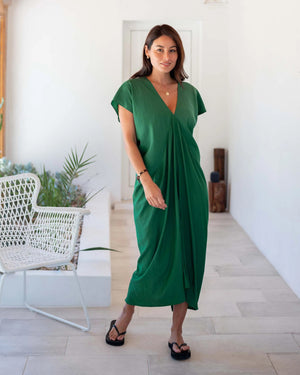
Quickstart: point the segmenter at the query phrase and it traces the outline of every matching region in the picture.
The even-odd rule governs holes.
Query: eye
[[[157,50],[158,52],[162,52],[164,50],[162,48],[158,48]]]
[[[171,49],[170,52],[172,53],[176,53],[178,51],[175,49]]]

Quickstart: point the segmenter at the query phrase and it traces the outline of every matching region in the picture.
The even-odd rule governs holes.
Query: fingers
[[[167,206],[164,200],[165,199],[162,199],[158,201],[158,203],[157,207],[164,210],[168,207]]]
[[[165,210],[167,207],[167,206],[162,196],[160,197],[156,197],[152,196],[147,198],[148,202],[151,206]]]
[[[163,197],[161,191],[157,185],[152,181],[152,182],[143,184],[146,199],[151,206],[161,209],[166,210],[167,206]]]

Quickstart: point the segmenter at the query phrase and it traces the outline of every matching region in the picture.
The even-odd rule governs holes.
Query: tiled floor
[[[130,277],[135,268],[138,251],[136,245],[132,212],[127,210],[119,210],[112,213],[111,246],[117,248],[122,252],[112,254],[112,307],[89,309],[93,329],[88,334],[21,309],[0,309],[0,375],[99,375],[103,374],[142,375],[197,375],[300,375],[300,301],[228,213],[210,214],[209,233],[206,269],[204,281],[200,297],[198,311],[189,311],[184,327],[184,337],[192,349],[192,359],[181,363],[171,359],[167,343],[171,318],[171,311],[169,307],[157,308],[137,308],[123,347],[111,347],[105,344],[104,337],[111,319],[117,317],[121,309]],[[61,313],[70,318],[81,320],[82,315],[80,309],[61,309]]]

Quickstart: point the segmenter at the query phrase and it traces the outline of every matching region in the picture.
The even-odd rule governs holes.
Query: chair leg
[[[3,274],[0,281],[0,303],[1,301],[2,292],[4,281],[4,280],[7,275],[8,274],[4,273]]]
[[[80,297],[81,304],[84,312],[87,325],[88,326],[83,326],[75,323],[71,321],[67,320],[64,319],[52,314],[50,314],[42,310],[36,308],[28,304],[27,299],[27,294],[26,275],[26,271],[24,271],[24,305],[30,310],[38,313],[45,316],[56,320],[82,330],[85,331],[89,331],[90,329],[90,323],[86,306],[85,305],[83,296],[75,267],[71,262],[72,269],[75,280],[76,285],[77,285]]]

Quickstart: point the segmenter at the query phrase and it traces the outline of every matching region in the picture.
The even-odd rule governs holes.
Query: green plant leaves
[[[84,157],[88,144],[86,144],[80,156],[78,156],[76,148],[74,152],[72,148],[71,153],[66,157],[63,168],[62,181],[64,185],[66,191],[68,191],[74,179],[80,176],[87,170],[87,166],[95,162],[93,159],[97,156],[94,155],[84,161]]]
[[[65,159],[62,172],[54,175],[49,172],[45,171],[45,166],[41,175],[39,175],[41,182],[42,188],[39,195],[38,204],[44,206],[54,206],[67,207],[71,206],[82,207],[96,195],[103,190],[103,187],[94,193],[84,193],[79,186],[74,184],[74,180],[83,174],[88,168],[88,166],[94,163],[96,155],[90,157],[85,159],[85,155],[88,144],[86,144],[81,154],[79,156],[76,149],[71,151]]]

